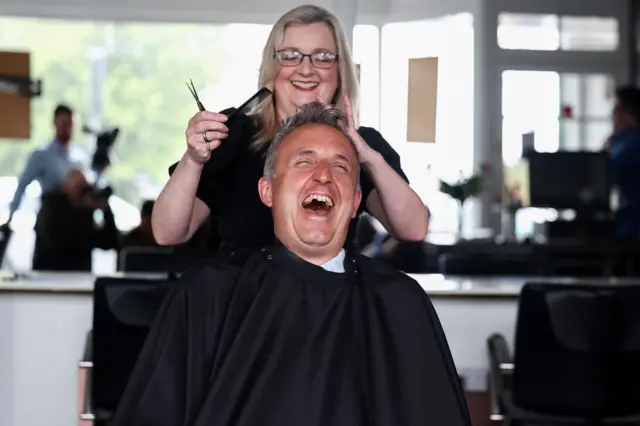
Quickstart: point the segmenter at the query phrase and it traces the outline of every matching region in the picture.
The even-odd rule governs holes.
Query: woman
[[[295,113],[300,106],[315,100],[335,104],[350,116],[349,133],[356,142],[363,171],[361,181],[364,202],[361,206],[378,219],[392,235],[401,240],[423,240],[427,232],[428,213],[418,196],[408,185],[408,181],[400,166],[399,156],[376,130],[363,127],[356,130],[356,118],[351,115],[350,103],[357,104],[358,85],[355,69],[342,27],[337,18],[325,9],[309,5],[297,7],[285,14],[275,23],[264,49],[258,85],[270,88],[274,94],[248,116],[242,115],[227,126],[227,116],[221,113],[199,112],[190,121],[186,132],[187,150],[180,161],[170,169],[171,177],[158,198],[153,211],[152,223],[155,239],[162,245],[181,244],[188,240],[211,214],[216,218],[223,251],[235,255],[269,244],[274,239],[271,212],[259,199],[257,183],[263,172],[266,149],[282,122]],[[353,243],[356,223],[353,219],[346,245],[349,249]]]

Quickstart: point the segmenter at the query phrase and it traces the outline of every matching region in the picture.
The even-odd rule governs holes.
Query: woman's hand
[[[344,123],[343,130],[353,141],[359,158],[360,163],[367,163],[371,161],[373,157],[379,154],[367,144],[365,140],[361,137],[356,128],[351,105],[347,96],[344,96],[345,113],[347,117],[347,123]]]
[[[224,124],[228,118],[226,115],[214,112],[202,111],[197,113],[189,120],[189,124],[186,131],[187,149],[188,156],[195,162],[199,164],[205,164],[211,157],[212,153],[228,135],[228,127]]]

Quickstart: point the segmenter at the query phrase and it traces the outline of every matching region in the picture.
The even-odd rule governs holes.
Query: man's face
[[[312,258],[323,262],[336,255],[343,246],[351,219],[355,217],[361,198],[361,193],[357,189],[358,160],[355,152],[349,141],[337,130],[327,125],[312,124],[300,127],[285,137],[278,148],[276,167],[273,182],[263,176],[259,183],[260,196],[264,204],[272,208],[276,237],[292,251],[308,260]]]
[[[73,130],[73,118],[72,114],[66,113],[59,113],[54,119],[54,124],[56,131],[56,136],[60,142],[68,142],[71,138]]]
[[[617,99],[612,113],[612,116],[614,131],[621,131],[637,125],[637,121],[632,113],[622,104]]]

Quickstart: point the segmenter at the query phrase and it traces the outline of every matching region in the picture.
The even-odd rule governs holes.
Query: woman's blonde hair
[[[353,110],[354,120],[357,128],[358,94],[359,90],[357,74],[342,24],[336,16],[324,8],[312,5],[302,5],[291,10],[282,15],[274,25],[270,33],[263,51],[263,56],[259,74],[259,86],[274,90],[274,81],[279,70],[280,64],[274,54],[283,40],[286,28],[290,25],[300,25],[316,23],[326,23],[332,31],[337,46],[339,78],[338,83],[338,92],[335,107],[345,112],[343,97],[348,96]],[[251,115],[257,119],[260,129],[253,143],[253,147],[258,150],[268,144],[276,135],[281,125],[278,119],[275,106],[275,96],[271,96],[254,110]]]

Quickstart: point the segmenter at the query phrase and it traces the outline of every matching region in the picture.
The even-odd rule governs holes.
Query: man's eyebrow
[[[346,155],[342,154],[337,154],[333,157],[335,158],[343,161],[349,164],[350,163],[349,159]]]
[[[295,159],[302,157],[308,157],[317,155],[316,151],[312,149],[305,149],[296,153],[293,157]],[[336,160],[337,160],[350,164],[350,162],[349,157],[343,154],[336,153],[333,157],[335,161]]]
[[[304,156],[311,156],[316,154],[316,152],[314,150],[310,149],[306,149],[304,150],[298,151],[295,155],[296,158]]]

